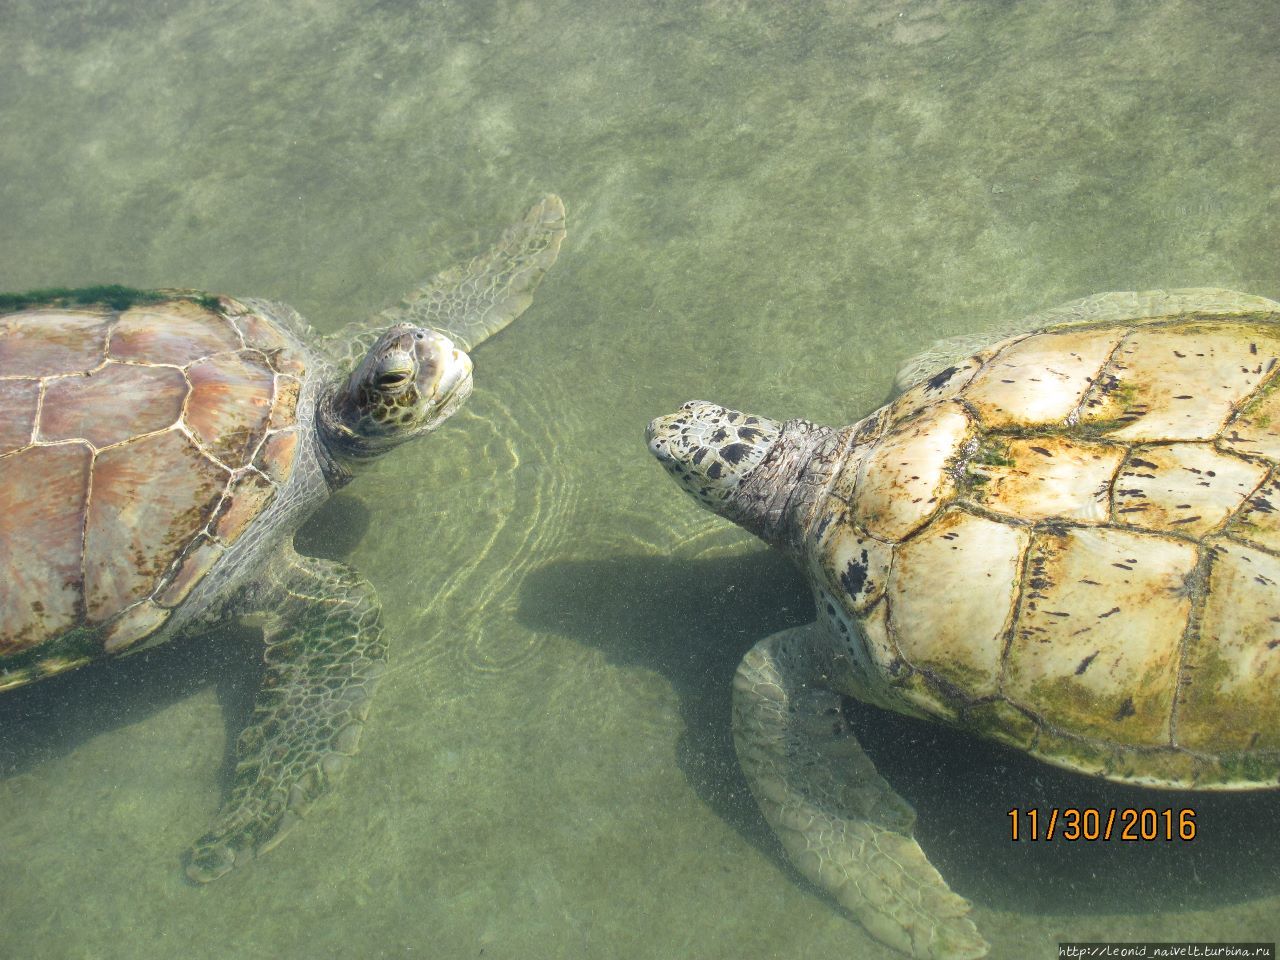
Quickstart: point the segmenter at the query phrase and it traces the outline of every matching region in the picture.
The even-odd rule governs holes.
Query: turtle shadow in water
[[[0,695],[0,779],[13,776],[70,753],[98,735],[139,722],[213,685],[216,689],[229,739],[232,743],[247,715],[261,672],[258,632],[230,626],[184,637],[172,643],[117,660],[94,662],[69,672]]]
[[[227,745],[218,781],[225,791],[234,775],[236,738],[248,723],[263,670],[260,631],[227,625],[119,659],[101,661],[0,695],[0,778],[7,778],[74,751],[81,744],[102,733],[135,723],[214,685],[226,733]],[[294,538],[299,552],[339,560],[350,554],[369,526],[369,511],[358,499],[341,493],[325,503]]]
[[[954,889],[986,908],[1038,915],[1141,914],[1239,905],[1280,891],[1273,865],[1280,856],[1280,837],[1259,825],[1270,823],[1280,798],[1276,791],[1227,794],[1131,788],[1061,770],[1017,752],[937,725],[849,701],[846,715],[880,772],[918,811],[917,838]],[[640,556],[551,564],[531,573],[523,586],[517,620],[533,629],[559,632],[600,648],[612,662],[640,666],[664,675],[678,695],[685,728],[676,758],[692,787],[716,814],[782,865],[786,858],[752,800],[735,756],[730,725],[731,681],[740,658],[759,638],[812,619],[812,601],[803,580],[781,556],[764,550],[726,558],[685,560]],[[1051,808],[1099,809],[1104,825],[1109,810],[1172,809],[1175,838],[1180,809],[1195,810],[1195,840],[1013,841],[1011,810],[1023,811],[1021,830],[1025,838],[1029,825],[1025,810],[1038,808],[1042,834]],[[787,866],[796,883],[808,884]]]
[[[805,622],[813,616],[812,602],[797,573],[780,558],[765,550],[748,554],[689,562],[640,556],[551,564],[532,571],[523,584],[516,619],[533,630],[558,632],[598,647],[611,662],[642,667],[663,675],[678,695],[684,730],[678,745],[678,762],[695,791],[716,813],[754,841],[767,834],[735,756],[730,723],[732,677],[741,657],[761,636]]]

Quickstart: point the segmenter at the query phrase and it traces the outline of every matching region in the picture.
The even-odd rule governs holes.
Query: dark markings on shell
[[[852,440],[853,444],[861,444],[866,442],[877,434],[881,426],[885,413],[883,409],[877,411],[863,421],[858,425]]]
[[[931,377],[927,384],[927,389],[931,391],[938,390],[945,386],[954,375],[959,371],[959,367],[951,366]]]
[[[747,444],[741,443],[732,443],[725,446],[720,452],[721,457],[728,463],[736,465],[748,454],[750,448]]]
[[[814,531],[813,536],[815,541],[820,540],[826,530],[832,522],[834,518],[832,513],[829,511],[824,513],[819,521],[817,526]]]
[[[866,585],[868,572],[868,552],[863,548],[860,558],[852,560],[847,564],[846,569],[840,574],[840,581],[851,597],[857,597]]]

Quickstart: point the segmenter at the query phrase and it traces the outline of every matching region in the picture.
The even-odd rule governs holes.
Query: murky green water
[[[783,560],[687,501],[644,452],[644,422],[695,395],[773,416],[849,423],[883,399],[897,363],[932,340],[1100,290],[1217,284],[1279,297],[1280,22],[1271,3],[621,2],[237,2],[0,0],[0,288],[115,281],[285,298],[326,330],[388,304],[436,268],[477,251],[542,192],[559,191],[569,205],[570,239],[529,314],[477,353],[477,391],[467,409],[427,442],[399,451],[333,501],[301,538],[307,550],[351,560],[379,587],[396,644],[361,753],[344,785],[271,855],[203,890],[184,884],[177,858],[213,814],[226,779],[226,736],[244,720],[253,680],[253,635],[209,637],[11,695],[0,709],[0,956],[53,958],[392,957],[892,957],[785,866],[736,769],[728,727],[729,682],[738,657],[761,636],[809,617],[808,595]],[[922,844],[965,896],[1000,958],[1053,957],[1057,940],[1275,940],[1280,934],[1274,795],[1193,799],[1202,829],[1193,845],[1014,845],[1007,838],[1010,806],[1152,802],[909,722],[866,713],[864,733],[884,772],[920,810]]]

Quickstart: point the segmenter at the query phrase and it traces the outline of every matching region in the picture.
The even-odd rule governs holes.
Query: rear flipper
[[[814,624],[779,632],[754,646],[739,666],[734,683],[734,735],[738,756],[756,800],[795,867],[849,910],[874,937],[921,960],[968,960],[985,956],[989,947],[967,915],[970,904],[950,889],[913,838],[914,810],[881,778],[842,718],[840,696],[825,687],[829,671],[821,653],[827,642],[811,633],[822,628]]]

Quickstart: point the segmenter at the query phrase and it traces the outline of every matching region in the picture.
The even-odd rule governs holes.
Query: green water
[[[729,684],[736,661],[760,636],[810,617],[808,594],[783,560],[693,505],[645,454],[644,422],[696,396],[770,415],[849,423],[884,398],[896,364],[930,342],[1100,290],[1215,285],[1280,297],[1280,19],[1266,0],[1231,2],[535,2],[0,0],[0,289],[83,284],[179,285],[288,300],[325,330],[385,306],[437,268],[478,251],[540,194],[558,191],[569,205],[569,240],[528,315],[477,352],[477,391],[465,410],[427,441],[390,456],[330,504],[300,538],[304,549],[353,561],[380,589],[395,646],[361,752],[345,783],[269,856],[203,890],[183,883],[178,857],[214,813],[227,776],[226,739],[245,718],[256,653],[251,633],[205,638],[7,696],[0,719],[0,958],[705,958],[894,957],[789,869],[746,792],[728,733]],[[886,774],[919,810],[921,843],[974,909],[998,959],[1053,957],[1057,940],[1275,940],[1280,934],[1274,795],[1167,799],[1098,785],[915,723],[863,713],[865,739]],[[1194,844],[1011,844],[1011,806],[1129,805],[1194,802],[1202,831]]]

